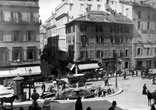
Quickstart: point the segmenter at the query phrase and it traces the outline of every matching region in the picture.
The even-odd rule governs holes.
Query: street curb
[[[116,93],[109,95],[104,98],[106,98],[110,97],[115,96],[122,93],[123,91],[122,87],[121,89],[120,87],[119,89]]]
[[[103,97],[98,97],[92,98],[82,99],[82,101],[85,101],[83,102],[88,101],[100,101],[108,99],[107,98],[115,96],[122,93],[123,91],[122,87],[121,89],[120,87],[119,89],[116,93]],[[75,102],[76,98],[75,100],[54,100],[60,103],[70,103]]]

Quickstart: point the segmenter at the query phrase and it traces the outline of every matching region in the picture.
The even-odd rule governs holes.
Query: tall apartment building
[[[66,45],[66,41],[65,26],[66,23],[78,17],[85,15],[87,10],[92,10],[105,11],[105,9],[104,5],[106,1],[104,0],[62,0],[62,3],[58,6],[56,7],[55,12],[55,16],[53,13],[52,17],[49,17],[52,19],[47,20],[47,22],[51,22],[50,24],[51,30],[56,29],[56,33],[55,31],[51,33],[51,35],[47,37],[59,36],[58,39],[58,48],[63,51],[66,51],[67,49],[65,45]]]
[[[48,38],[48,45],[52,45],[52,55],[51,55],[54,60],[49,60],[51,61],[58,67],[62,67],[62,61],[66,61],[67,60],[69,48],[73,48],[72,47],[68,47],[68,43],[66,33],[66,28],[65,24],[72,21],[77,18],[80,17],[84,16],[91,11],[106,11],[109,13],[118,14],[122,14],[132,20],[134,24],[132,38],[133,36],[132,43],[131,41],[132,46],[131,50],[127,50],[131,53],[131,57],[132,61],[127,65],[142,67],[141,66],[149,67],[150,68],[154,68],[156,67],[155,54],[155,37],[155,31],[154,33],[155,27],[155,9],[153,6],[154,4],[151,5],[152,1],[148,1],[149,5],[144,3],[140,0],[62,0],[62,3],[58,6],[56,7],[55,12],[47,21],[47,31],[49,31]],[[128,66],[124,66],[122,67],[126,67]],[[123,64],[126,65],[128,64]]]
[[[62,0],[61,4],[56,7],[55,10],[55,11],[50,18],[46,21],[47,25],[48,41],[47,41],[49,46],[50,45],[52,49],[52,53],[50,56],[54,59],[52,60],[48,60],[55,65],[57,65],[57,67],[61,67],[62,69],[63,65],[62,67],[63,61],[66,65],[67,55],[67,48],[66,33],[66,29],[65,24],[73,20],[78,17],[86,15],[88,11],[94,10],[101,11],[105,11],[105,6],[106,0]]]
[[[102,64],[104,68],[109,70],[113,70],[117,67],[115,67],[116,63],[116,57],[120,62],[121,60],[121,67],[123,68],[127,68],[130,66],[131,62],[132,53],[131,55],[132,45],[131,45],[133,34],[132,36],[133,30],[133,26],[131,20],[124,16],[120,14],[115,14],[115,15],[107,13],[108,12],[98,11],[90,11],[86,16],[80,17],[66,24],[67,48],[68,46],[69,59],[72,59],[72,61],[79,61],[83,59],[89,59],[96,60]]]
[[[132,58],[134,61],[133,60],[133,65],[135,65],[139,67],[143,67],[142,66],[150,68],[156,68],[156,62],[155,58],[156,54],[156,12],[155,3],[150,0],[146,1],[141,0],[139,1],[133,0],[131,1],[115,0],[112,1],[110,0],[108,4],[112,9],[116,10],[116,12],[121,13],[129,18],[133,21],[134,27],[133,32],[134,38],[132,44],[133,44],[132,53],[133,51]],[[116,8],[115,6],[114,4],[116,4]]]
[[[30,65],[28,64],[39,64],[39,51],[40,47],[39,30],[40,25],[39,20],[39,7],[38,0],[0,0],[0,59],[1,57],[0,63],[0,67],[7,66]]]

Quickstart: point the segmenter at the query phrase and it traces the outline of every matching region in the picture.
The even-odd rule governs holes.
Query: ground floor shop
[[[123,58],[125,59],[118,58],[117,60],[113,58],[108,58],[106,59],[102,59],[102,64],[104,69],[109,70],[113,70],[114,72],[117,68],[119,70],[120,69],[129,68],[131,64],[131,60],[128,58]]]
[[[140,68],[142,67],[149,68],[156,68],[156,59],[152,58],[154,59],[147,59],[143,58],[145,59],[136,59],[136,66]]]

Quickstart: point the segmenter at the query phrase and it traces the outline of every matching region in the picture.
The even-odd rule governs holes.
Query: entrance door
[[[125,62],[125,68],[128,68],[128,62]]]
[[[151,61],[147,61],[146,63],[147,65],[146,66],[147,68],[151,68]]]
[[[0,56],[1,60],[0,61],[0,65],[4,65],[5,63],[5,55],[4,50],[0,49]]]
[[[142,65],[142,61],[137,61],[136,63],[138,68],[140,68],[144,65]]]

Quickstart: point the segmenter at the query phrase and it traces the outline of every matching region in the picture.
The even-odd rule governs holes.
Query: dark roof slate
[[[84,21],[95,22],[99,22],[114,23],[128,24],[132,24],[132,22],[128,17],[124,16],[123,15],[118,13],[119,14],[116,13],[115,15],[115,11],[113,14],[107,13],[109,12],[97,11],[91,11],[90,13],[89,11],[87,15],[74,19],[76,20],[73,21]]]

